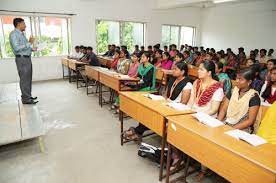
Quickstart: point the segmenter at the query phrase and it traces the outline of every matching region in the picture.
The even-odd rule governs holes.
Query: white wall
[[[201,19],[199,8],[187,8],[167,10],[154,10],[156,4],[155,0],[116,0],[65,0],[30,0],[26,1],[10,0],[1,0],[0,5],[1,9],[28,11],[37,11],[60,13],[73,13],[78,15],[72,17],[72,41],[73,45],[79,45],[79,44],[96,46],[95,33],[95,19],[120,20],[144,22],[146,23],[146,45],[153,44],[161,42],[161,28],[162,24],[171,24],[193,26],[197,28],[197,32],[201,33],[200,28]],[[33,58],[33,63],[34,73],[33,80],[43,80],[59,78],[62,76],[60,61],[60,57],[43,57],[39,58]],[[13,59],[2,59],[0,62],[0,83],[17,81],[17,73],[14,61]],[[197,35],[196,43],[200,43],[200,34]]]
[[[257,48],[265,48],[267,49],[272,48],[276,49],[276,12],[271,10],[276,10],[276,0],[263,0],[265,1],[243,3],[239,4],[221,6],[210,8],[204,9],[202,16],[202,45],[209,47],[213,47],[218,50],[219,49],[225,49],[229,47],[234,49],[236,51],[238,47],[242,46],[246,49],[247,53],[252,49]]]

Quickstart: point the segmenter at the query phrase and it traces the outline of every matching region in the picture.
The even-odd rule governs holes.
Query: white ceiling
[[[213,0],[157,0],[157,9],[167,9],[181,7],[197,7],[206,8],[226,4],[242,3],[256,1],[265,1],[263,0],[234,0],[231,2],[226,2],[217,4],[213,3]]]

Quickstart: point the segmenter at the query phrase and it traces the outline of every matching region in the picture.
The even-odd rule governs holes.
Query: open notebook
[[[148,94],[144,94],[144,96],[153,100],[157,100],[155,101],[161,100],[165,100],[165,98],[164,97],[160,95]]]
[[[216,127],[224,125],[225,124],[220,121],[214,118],[207,114],[201,112],[197,112],[197,113],[191,115],[193,116],[200,122],[210,127]]]
[[[168,106],[174,109],[182,111],[185,110],[190,110],[192,109],[188,106],[184,104],[180,103],[173,102],[169,102],[168,104],[167,102],[167,106]]]
[[[237,129],[233,130],[232,130],[225,132],[226,134],[240,140],[242,140],[254,146],[256,146],[267,143],[268,142],[264,139],[254,134],[250,134],[244,131]]]

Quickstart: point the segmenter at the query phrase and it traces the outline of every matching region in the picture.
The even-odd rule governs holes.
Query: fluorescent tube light
[[[213,3],[217,4],[218,3],[222,3],[229,2],[238,1],[236,0],[213,0]]]

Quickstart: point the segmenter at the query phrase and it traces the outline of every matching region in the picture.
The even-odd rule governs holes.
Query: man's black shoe
[[[31,97],[32,100],[35,100],[39,97]]]
[[[32,101],[34,100],[28,102],[24,102],[22,101],[23,104],[31,104],[32,105],[38,103],[38,101]]]

